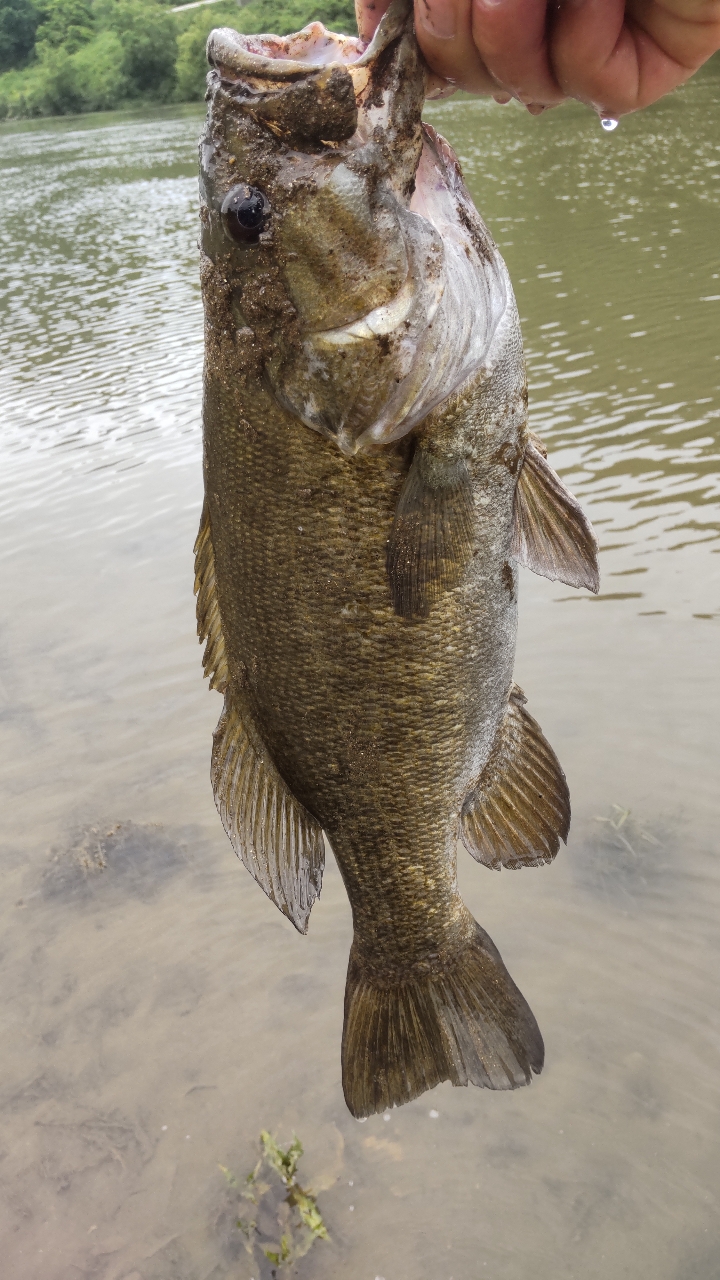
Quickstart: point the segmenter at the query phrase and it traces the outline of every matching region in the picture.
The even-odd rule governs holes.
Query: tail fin
[[[456,1086],[471,1084],[492,1089],[512,1089],[530,1083],[532,1073],[539,1074],[544,1062],[544,1043],[532,1012],[509,975],[490,937],[476,924],[476,933],[452,964],[432,972],[386,981],[364,973],[354,946],[351,952],[346,987],[342,1056],[343,1088],[348,1109],[359,1119],[409,1101],[446,1079]]]

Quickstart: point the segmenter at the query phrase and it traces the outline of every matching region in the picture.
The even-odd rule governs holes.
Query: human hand
[[[415,0],[416,35],[424,55],[435,76],[430,95],[460,89],[493,96],[504,103],[514,96],[536,114],[571,97],[586,103],[602,116],[616,117],[647,106],[689,78],[720,46],[720,0]],[[391,0],[357,0],[360,35],[369,39]]]

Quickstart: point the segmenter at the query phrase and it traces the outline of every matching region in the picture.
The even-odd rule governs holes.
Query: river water
[[[0,130],[2,271],[1,468],[2,1038],[0,1042],[0,1252],[11,1280],[259,1280],[269,1269],[244,1251],[237,1197],[218,1165],[243,1175],[254,1165],[260,1129],[305,1143],[299,1175],[316,1190],[329,1235],[290,1271],[304,1280],[716,1280],[720,1274],[719,1155],[720,1101],[718,789],[720,586],[720,196],[720,68],[709,68],[680,93],[608,133],[579,105],[532,118],[519,109],[466,99],[429,106],[428,117],[458,148],[469,184],[507,259],[523,316],[533,425],[599,530],[603,586],[597,599],[523,573],[517,678],[569,776],[574,816],[570,843],[551,867],[493,876],[461,854],[460,883],[469,906],[495,940],[545,1033],[548,1065],[530,1089],[502,1095],[443,1086],[400,1110],[357,1124],[342,1103],[339,1048],[351,913],[332,862],[306,939],[295,934],[235,859],[213,807],[208,778],[210,738],[221,704],[203,685],[194,626],[191,552],[200,510],[201,317],[196,250],[195,108],[6,125]]]

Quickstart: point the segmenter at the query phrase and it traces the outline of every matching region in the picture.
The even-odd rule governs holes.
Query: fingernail
[[[455,37],[457,29],[457,21],[455,3],[451,0],[419,0],[416,12],[421,26],[432,36],[441,39],[450,39]]]
[[[527,111],[534,116],[538,116],[547,110],[547,106],[535,103],[527,103],[526,106]]]
[[[509,103],[512,99],[511,94],[497,94],[493,97],[495,102],[501,105],[505,105]]]

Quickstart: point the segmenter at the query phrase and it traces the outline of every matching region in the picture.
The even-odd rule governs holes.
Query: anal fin
[[[493,869],[535,866],[552,861],[558,851],[560,840],[566,841],[570,823],[570,801],[566,779],[559,762],[537,723],[525,709],[526,698],[518,686],[512,685],[507,707],[489,758],[476,786],[464,802],[461,815],[460,832],[463,843],[476,860]]]
[[[399,498],[387,553],[387,571],[394,609],[399,616],[409,619],[426,617],[433,603],[445,592],[458,585],[472,557],[474,522],[474,502],[471,477],[465,459],[441,457],[431,453],[419,444]]]
[[[515,493],[511,554],[521,564],[538,574],[554,581],[558,580],[572,587],[583,587],[597,594],[600,584],[597,541],[591,525],[579,504],[547,462],[542,444],[537,437],[530,435]]]

